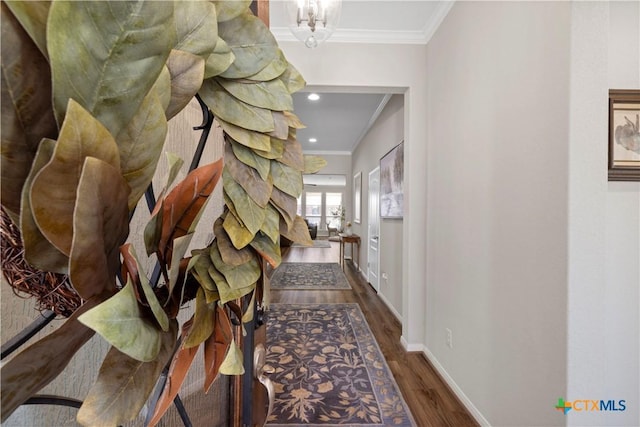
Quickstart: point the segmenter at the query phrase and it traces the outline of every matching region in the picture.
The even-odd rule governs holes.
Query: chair
[[[311,239],[315,240],[317,237],[317,231],[318,227],[317,224],[312,224],[306,219],[304,219],[304,220],[307,225]]]

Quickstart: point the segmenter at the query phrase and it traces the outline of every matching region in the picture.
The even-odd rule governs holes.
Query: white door
[[[367,275],[368,281],[376,291],[379,291],[379,228],[380,220],[379,203],[380,171],[378,167],[369,173],[368,201],[368,273]]]

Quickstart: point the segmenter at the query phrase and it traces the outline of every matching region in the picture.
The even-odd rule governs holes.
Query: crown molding
[[[332,151],[328,150],[324,151],[320,150],[303,150],[303,154],[306,155],[342,155],[351,156],[352,154],[351,152],[347,151]]]

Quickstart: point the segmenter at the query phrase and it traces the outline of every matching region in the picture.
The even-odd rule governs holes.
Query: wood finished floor
[[[478,425],[461,403],[442,380],[421,352],[405,352],[400,343],[401,325],[373,289],[354,268],[353,264],[347,262],[345,273],[353,289],[349,290],[325,290],[321,291],[301,290],[271,290],[271,302],[278,303],[358,303],[380,347],[408,405],[419,427],[434,426],[474,426]],[[332,248],[283,248],[283,262],[339,262],[339,247],[337,242],[331,242]]]

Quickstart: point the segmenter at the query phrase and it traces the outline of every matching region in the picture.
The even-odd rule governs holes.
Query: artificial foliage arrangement
[[[149,424],[155,426],[176,396],[199,347],[204,347],[205,392],[219,373],[237,375],[245,372],[231,321],[248,321],[253,315],[251,303],[245,311],[235,302],[240,298],[260,298],[264,262],[276,267],[281,263],[279,236],[310,245],[308,227],[296,213],[296,200],[302,190],[302,173],[317,173],[324,165],[324,159],[303,155],[295,131],[303,125],[294,114],[291,94],[305,86],[303,78],[286,59],[267,27],[249,11],[249,1],[53,1],[1,2],[2,47],[2,138],[1,201],[11,226],[19,231],[28,268],[65,278],[67,291],[78,295],[80,304],[57,330],[23,350],[1,368],[2,420],[61,373],[71,358],[96,332],[112,345],[76,418],[83,425],[120,425],[137,417],[166,365],[170,366],[169,377]],[[197,95],[208,105],[225,133],[224,159],[196,168],[174,185],[182,161],[169,154],[170,173],[143,234],[147,254],[138,254],[128,242],[129,217],[150,184],[164,150],[168,122]],[[207,201],[219,181],[223,181],[224,213],[210,223],[215,238],[208,247],[186,253]],[[154,285],[142,267],[140,255],[157,257],[162,279]],[[186,302],[195,300],[195,315],[181,326],[175,318]]]

